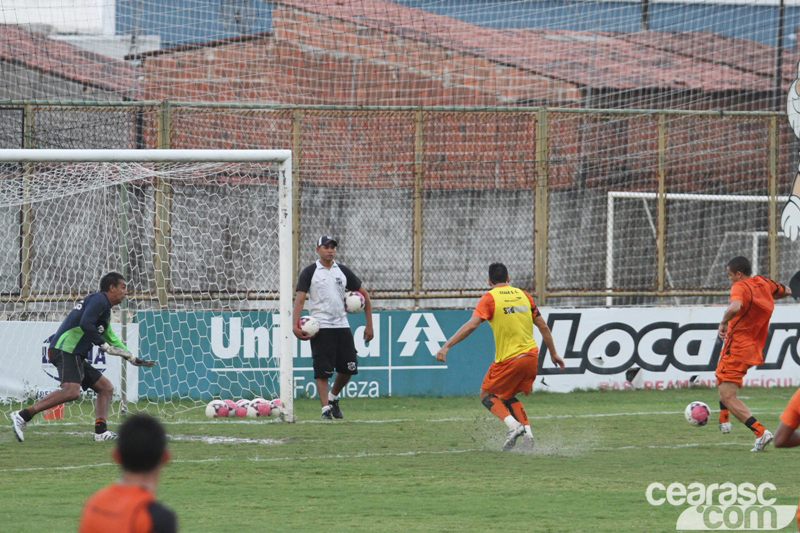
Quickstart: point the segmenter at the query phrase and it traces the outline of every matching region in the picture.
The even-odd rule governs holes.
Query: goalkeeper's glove
[[[152,367],[156,365],[155,361],[147,361],[137,357],[134,357],[129,351],[119,347],[110,345],[107,343],[103,343],[100,347],[103,351],[111,355],[119,356],[125,359],[133,365],[138,366]]]
[[[784,206],[781,216],[781,228],[785,236],[794,242],[800,235],[800,197],[792,195]]]

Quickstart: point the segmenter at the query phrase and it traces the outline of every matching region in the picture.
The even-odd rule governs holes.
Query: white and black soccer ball
[[[363,311],[365,307],[366,302],[365,298],[361,292],[357,291],[350,291],[345,295],[344,302],[346,312],[350,314],[357,314]]]
[[[228,416],[229,410],[228,406],[223,400],[216,399],[209,402],[206,407],[205,412],[207,418],[224,418]]]
[[[318,321],[314,318],[310,316],[304,316],[299,319],[298,323],[298,327],[302,330],[309,334],[310,337],[314,337],[318,332],[320,328]]]
[[[692,401],[686,408],[684,413],[687,422],[692,426],[699,427],[707,424],[711,413],[710,408],[704,402],[696,401]]]
[[[250,418],[255,418],[261,416],[269,416],[271,410],[271,406],[269,402],[262,398],[257,398],[251,401],[247,409],[247,416]]]

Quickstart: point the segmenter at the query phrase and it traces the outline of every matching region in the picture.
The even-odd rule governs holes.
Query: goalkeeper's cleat
[[[720,423],[719,426],[720,431],[724,434],[728,434],[731,432],[732,426],[731,422],[726,422],[724,423]]]
[[[26,422],[21,416],[18,411],[11,414],[11,420],[14,432],[16,437],[19,442],[24,442],[24,430],[26,426]]]
[[[514,448],[516,444],[518,438],[523,435],[526,431],[524,426],[521,424],[515,428],[508,431],[505,442],[503,446],[503,451],[508,451]]]
[[[343,419],[343,414],[339,406],[339,400],[329,401],[329,404],[333,418],[339,419]]]
[[[329,405],[322,408],[322,419],[325,420],[331,420],[333,419],[332,410],[330,406],[331,405]]]
[[[764,434],[762,436],[755,439],[755,443],[753,449],[750,451],[755,452],[763,451],[768,444],[773,440],[774,436],[769,430],[765,430]]]
[[[111,431],[107,430],[102,433],[94,433],[94,441],[99,442],[104,441],[117,440],[117,434]]]

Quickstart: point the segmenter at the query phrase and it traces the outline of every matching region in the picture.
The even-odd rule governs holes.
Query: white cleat
[[[729,434],[731,431],[732,427],[732,423],[731,422],[728,422],[724,423],[720,423],[719,426],[720,431],[724,434]]]
[[[24,442],[24,430],[26,426],[26,422],[21,416],[18,411],[11,414],[11,420],[16,438],[20,442]]]
[[[764,434],[760,437],[755,439],[755,443],[753,449],[750,451],[755,452],[763,451],[768,444],[773,440],[774,436],[769,430],[765,430]]]
[[[508,431],[505,442],[503,446],[503,451],[508,451],[514,448],[517,440],[520,436],[524,435],[526,431],[524,426],[521,424],[515,428]]]
[[[100,442],[101,441],[108,441],[117,439],[117,434],[108,430],[104,432],[99,434],[95,433],[94,436],[94,441]]]
[[[531,435],[527,433],[518,439],[518,444],[521,449],[527,452],[533,451],[535,447],[535,438]]]

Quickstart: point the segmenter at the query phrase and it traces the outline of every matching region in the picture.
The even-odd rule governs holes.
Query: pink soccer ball
[[[318,332],[320,328],[318,321],[314,318],[310,316],[303,316],[298,321],[298,328],[307,333],[310,337],[314,337]]]
[[[205,413],[208,418],[224,418],[228,416],[229,410],[228,406],[223,401],[219,400],[213,400],[206,406]]]
[[[271,409],[270,403],[261,398],[252,401],[249,406],[247,410],[247,416],[253,418],[261,416],[269,416]]]
[[[710,417],[710,409],[706,403],[698,401],[694,401],[687,406],[684,413],[687,421],[690,425],[697,427],[706,425]]]
[[[355,291],[351,291],[346,294],[344,299],[345,309],[347,313],[352,314],[357,314],[364,310],[366,302],[365,298],[361,292]]]

